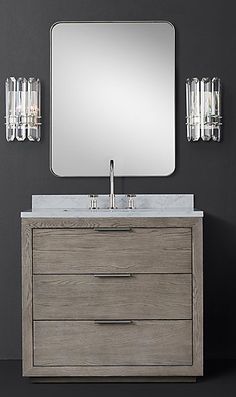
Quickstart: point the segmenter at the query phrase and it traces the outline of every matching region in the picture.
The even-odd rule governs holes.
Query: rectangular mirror
[[[115,160],[115,175],[120,176],[166,176],[171,174],[175,167],[175,36],[174,27],[168,22],[58,22],[51,28],[51,169],[54,174],[64,177],[79,176],[107,176],[109,172],[109,160]]]

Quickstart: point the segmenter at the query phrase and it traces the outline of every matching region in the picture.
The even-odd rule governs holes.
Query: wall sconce
[[[202,78],[201,82],[197,77],[186,80],[186,114],[187,136],[187,141],[198,141],[200,138],[204,141],[212,140],[218,143],[221,139],[221,127],[222,123],[221,108],[221,88],[220,79],[215,77],[211,79],[207,77]]]
[[[41,131],[41,122],[40,124],[41,114],[40,104],[41,102],[40,83],[39,79],[32,77],[28,79],[20,77],[16,80],[13,76],[6,79],[5,87],[6,91],[6,140],[9,142],[14,140],[15,138],[19,141],[24,141],[26,138],[31,141],[40,141]]]

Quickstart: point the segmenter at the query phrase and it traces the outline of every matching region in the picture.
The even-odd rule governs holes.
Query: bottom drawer
[[[154,320],[144,321],[140,320],[120,324],[118,323],[108,323],[98,324],[93,321],[34,321],[34,366],[83,366],[138,365],[192,365],[192,320]]]

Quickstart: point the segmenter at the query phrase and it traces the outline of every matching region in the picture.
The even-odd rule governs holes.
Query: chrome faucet
[[[109,198],[110,196],[110,204],[109,208],[111,209],[115,209],[115,201],[114,184],[114,160],[110,160],[110,193]]]

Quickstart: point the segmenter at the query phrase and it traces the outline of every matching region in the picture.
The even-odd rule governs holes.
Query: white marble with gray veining
[[[21,213],[21,217],[26,218],[34,217],[72,218],[77,217],[81,218],[88,217],[171,217],[202,217],[204,212],[194,210],[194,194],[149,194],[145,195],[141,194],[135,196],[135,209],[131,210],[127,209],[128,205],[128,199],[126,195],[116,195],[116,203],[117,209],[109,210],[109,195],[101,195],[97,196],[98,210],[90,210],[90,199],[88,195],[32,195],[32,210]]]
[[[194,196],[191,194],[140,194],[135,196],[135,205],[137,209],[178,208],[187,208],[192,210],[194,206]],[[90,205],[90,197],[87,195],[32,195],[32,210],[51,208],[54,209],[89,209]],[[126,195],[118,194],[116,197],[116,205],[118,209],[126,209],[128,204],[128,199]],[[107,209],[109,206],[109,195],[98,195],[97,200],[99,208]]]

